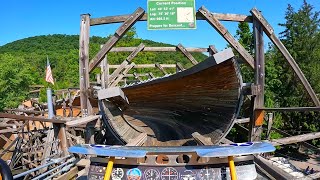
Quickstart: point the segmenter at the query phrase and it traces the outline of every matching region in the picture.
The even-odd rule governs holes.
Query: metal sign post
[[[176,29],[195,29],[196,27],[195,0],[178,0],[174,1],[168,0],[148,0],[148,30],[153,30]]]

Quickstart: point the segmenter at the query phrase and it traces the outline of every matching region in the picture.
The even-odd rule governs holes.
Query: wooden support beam
[[[320,132],[313,132],[315,133],[311,133],[300,135],[288,137],[278,139],[274,139],[270,140],[271,144],[275,146],[291,144],[305,141],[316,139],[320,138]]]
[[[63,157],[64,156],[67,156],[69,154],[68,149],[69,145],[68,144],[66,132],[66,125],[64,124],[60,124],[59,127],[58,134],[58,138],[60,142],[59,141],[59,146],[62,152]]]
[[[111,85],[108,87],[115,87],[123,78],[124,77],[125,77],[130,70],[135,66],[135,63],[131,63],[127,68],[125,68],[123,72],[119,75],[118,76],[112,83],[111,81]]]
[[[263,16],[260,11],[255,8],[253,8],[250,12],[255,19],[260,22],[264,30],[264,31],[270,39],[279,50],[285,58],[303,85],[303,86],[308,93],[310,97],[313,101],[316,106],[320,106],[320,102],[316,95],[316,94],[306,78],[296,62],[289,52],[280,40],[274,33],[274,31],[272,27]]]
[[[148,74],[151,79],[155,78],[155,77],[152,72],[149,72]]]
[[[163,73],[166,75],[168,74],[162,66],[158,63],[155,64],[158,69]]]
[[[212,56],[217,53],[218,53],[218,51],[214,45],[210,45],[209,48],[209,55]]]
[[[140,74],[134,73],[133,74],[135,78],[136,79],[140,81],[141,83],[142,81],[142,80],[139,75]]]
[[[186,70],[185,69],[181,63],[177,62],[176,65],[176,72],[182,71]]]
[[[109,66],[107,56],[107,54],[106,54],[102,61],[100,65],[101,67],[101,88],[105,89],[106,88],[108,87],[109,81]],[[103,46],[102,44],[100,48],[104,47]]]
[[[258,91],[255,96],[254,99],[253,111],[254,113],[252,117],[254,119],[251,121],[250,128],[251,134],[250,141],[260,141],[263,128],[259,128],[263,125],[264,119],[264,111],[262,110],[257,110],[257,108],[265,107],[264,106],[264,97],[265,75],[265,65],[264,48],[263,33],[263,29],[259,21],[254,18],[253,21],[254,46],[255,48],[255,59],[254,63],[255,67],[254,66],[255,74],[254,73],[255,81],[255,86],[258,87]]]
[[[266,111],[271,112],[305,112],[316,111],[320,111],[320,107],[286,107],[270,108],[263,107],[261,108],[257,108],[257,109]]]
[[[136,64],[134,68],[157,68],[156,64]],[[176,64],[159,64],[164,68],[176,68]],[[122,65],[109,65],[109,68],[112,69],[120,67]],[[127,68],[129,65],[124,66]]]
[[[250,118],[243,118],[241,119],[237,119],[236,118],[235,123],[243,124],[244,123],[249,123],[250,122]]]
[[[126,59],[127,60],[124,60],[118,68],[110,75],[109,80],[109,84],[113,82],[126,67],[132,60],[145,46],[142,42]]]
[[[71,127],[78,127],[76,126],[87,124],[89,122],[96,120],[101,116],[99,115],[89,115],[91,116],[84,117],[74,120],[66,122],[66,126]]]
[[[89,41],[90,19],[90,15],[88,14],[83,14],[85,15],[81,15],[80,28],[79,50],[79,64],[80,84],[80,97],[81,111],[84,116],[88,115],[86,114],[91,114],[92,110],[92,109],[87,92],[87,91],[89,87],[89,65]]]
[[[92,72],[94,69],[101,61],[105,56],[111,49],[120,39],[120,38],[124,36],[125,34],[135,23],[145,12],[142,8],[139,7],[136,11],[129,16],[124,22],[116,31],[114,35],[108,40],[106,44],[105,43],[101,49],[91,61],[90,65],[89,66],[89,72]]]
[[[63,124],[67,122],[64,120],[55,119],[51,119],[35,117],[19,115],[3,113],[0,113],[0,118],[8,118],[16,120],[25,121],[32,121],[49,122],[59,124]]]
[[[198,133],[199,132],[195,132],[191,134],[195,141],[200,145],[213,145],[213,144],[210,137],[205,137]]]
[[[178,49],[190,60],[193,65],[194,65],[198,64],[197,60],[192,56],[190,52],[187,51],[185,47],[181,44],[179,43],[177,46]]]
[[[181,51],[176,47],[146,47],[141,51],[150,52],[174,52]],[[109,51],[112,52],[132,52],[137,47],[114,47]],[[201,52],[199,53],[209,52],[209,49],[207,48],[202,48],[188,47],[185,49],[189,52]]]
[[[91,23],[90,25],[92,26],[106,24],[118,23],[123,22],[131,16],[129,15],[120,15],[116,16],[111,16],[96,18],[92,18]],[[251,16],[236,14],[228,14],[216,13],[212,13],[213,16],[219,20],[224,21],[244,22],[252,22],[252,18]],[[205,20],[197,11],[196,16],[196,20]],[[147,14],[145,14],[138,20],[141,21],[147,21]]]
[[[203,5],[199,10],[199,11],[211,26],[215,28],[220,34],[240,55],[246,62],[250,67],[254,68],[254,60],[253,58],[245,49],[228,31],[223,25],[223,24],[219,22],[220,21],[211,14]]]

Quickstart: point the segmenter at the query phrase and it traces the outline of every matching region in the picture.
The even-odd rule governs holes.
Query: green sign
[[[195,29],[196,27],[195,3],[195,0],[148,0],[148,30],[175,29]]]

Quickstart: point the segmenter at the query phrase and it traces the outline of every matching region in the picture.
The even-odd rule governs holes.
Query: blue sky
[[[32,36],[52,34],[79,34],[80,14],[86,13],[90,13],[92,18],[99,17],[126,14],[130,14],[139,6],[147,10],[147,1],[139,0],[120,0],[116,1],[106,0],[93,0],[89,1],[81,0],[57,0],[53,1],[35,0],[8,0],[1,2],[0,11],[2,14],[2,21],[0,27],[0,46],[13,41]],[[212,12],[223,13],[233,13],[249,15],[249,11],[254,7],[259,9],[274,28],[277,34],[283,30],[278,25],[278,23],[284,22],[284,15],[288,2],[297,10],[302,3],[302,0],[196,0],[196,9],[203,5]],[[181,43],[186,47],[207,47],[211,44],[215,45],[219,50],[223,49],[227,44],[206,21],[197,21],[197,30],[182,30],[148,31],[146,22],[139,22],[135,25],[137,29],[138,37],[151,40],[173,44]],[[90,35],[102,36],[106,36],[113,33],[120,24],[114,24],[110,25],[104,25],[91,27]],[[234,35],[237,27],[237,23],[229,22],[222,23],[228,28],[230,32]],[[308,0],[315,8],[316,10],[320,11],[320,5],[319,0]]]

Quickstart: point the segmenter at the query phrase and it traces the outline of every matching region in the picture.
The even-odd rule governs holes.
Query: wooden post
[[[81,111],[83,116],[86,116],[92,112],[92,108],[89,99],[89,95],[88,97],[87,91],[89,87],[89,39],[90,19],[90,14],[83,14],[82,16],[81,14],[80,29],[79,50],[79,64],[80,84],[80,97]]]
[[[68,145],[66,133],[66,126],[65,124],[61,124],[59,125],[58,138],[60,141],[59,145],[61,150],[62,150],[63,154],[63,156],[65,156],[69,154],[68,151],[68,147],[69,147]]]
[[[214,45],[210,45],[209,48],[209,56],[213,56],[214,54],[218,53],[218,50],[216,49]]]
[[[100,65],[101,67],[101,88],[104,89],[108,87],[109,81],[109,66],[107,58],[107,54],[106,54],[102,61]],[[102,45],[99,47],[101,48],[104,46]]]
[[[265,75],[265,59],[264,54],[263,33],[263,29],[259,21],[257,21],[254,17],[253,22],[253,29],[255,44],[255,68],[254,66],[255,72],[255,85],[258,89],[258,93],[255,95],[254,99],[253,114],[250,128],[251,132],[250,140],[253,141],[260,141],[261,139],[262,128],[264,117],[264,111],[262,110],[256,109],[264,107],[264,97]]]
[[[271,131],[273,122],[273,113],[268,113],[268,126],[267,135],[267,139],[270,140]]]

